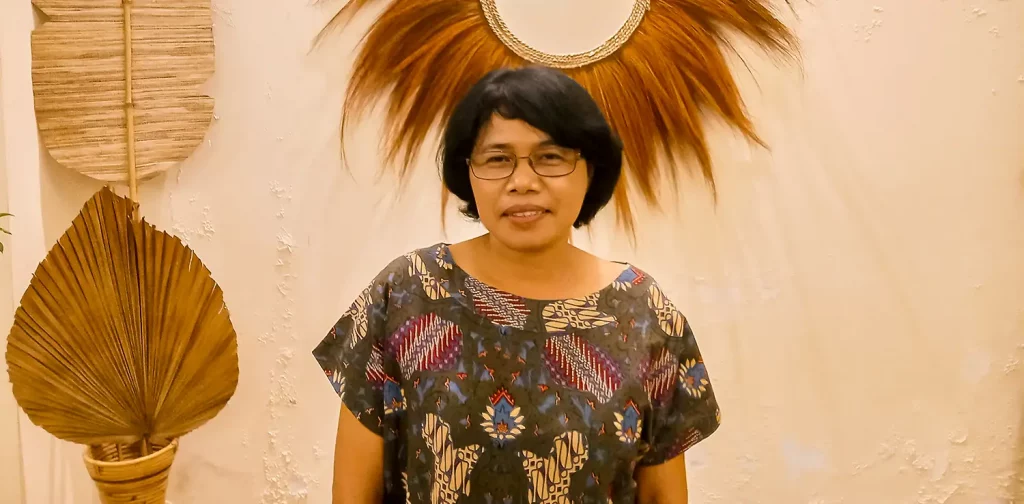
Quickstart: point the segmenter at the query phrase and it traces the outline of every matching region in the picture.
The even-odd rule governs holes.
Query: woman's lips
[[[546,215],[550,213],[550,211],[541,207],[531,206],[516,206],[510,208],[503,213],[503,216],[515,223],[522,224],[526,224],[534,222],[542,218]]]

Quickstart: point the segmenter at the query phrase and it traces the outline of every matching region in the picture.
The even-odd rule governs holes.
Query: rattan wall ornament
[[[16,401],[32,421],[60,439],[88,445],[83,458],[104,503],[164,504],[169,471],[181,438],[219,413],[234,393],[238,380],[237,339],[224,304],[223,293],[199,259],[180,240],[144,221],[136,202],[138,181],[186,157],[204,136],[213,99],[199,95],[197,87],[212,71],[212,16],[209,0],[35,0],[49,20],[32,34],[33,74],[37,114],[44,142],[59,162],[103,180],[128,182],[129,199],[105,187],[94,195],[39,265],[19,305],[7,344],[6,359]]]
[[[186,159],[202,141],[213,117],[213,99],[199,92],[199,88],[214,72],[214,50],[210,0],[32,0],[34,4],[50,19],[32,35],[33,87],[37,120],[42,141],[52,156],[62,165],[98,180],[127,183],[131,176],[143,181]],[[126,122],[125,83],[131,85],[128,104],[133,111],[134,122]],[[133,156],[132,171],[125,171],[125,157]],[[133,65],[124,67],[125,53]],[[124,44],[126,32],[133,44]],[[134,143],[127,140],[131,133]]]
[[[662,180],[676,181],[678,171],[695,163],[714,190],[714,180],[702,113],[718,115],[755,142],[763,143],[755,132],[723,53],[730,48],[729,35],[743,35],[770,53],[787,58],[797,55],[796,38],[776,15],[768,0],[634,0],[633,12],[619,30],[601,46],[579,54],[548,54],[531,47],[510,31],[502,19],[495,0],[387,0],[387,5],[363,38],[343,105],[342,134],[380,100],[385,101],[385,160],[404,180],[421,146],[434,127],[448,119],[457,100],[485,73],[499,67],[539,64],[563,69],[590,91],[625,144],[626,174],[615,193],[619,222],[630,232],[634,226],[629,195],[633,183],[646,202],[658,205],[657,187]],[[355,13],[381,0],[348,0],[323,33],[346,24]],[[574,22],[585,22],[585,12]]]

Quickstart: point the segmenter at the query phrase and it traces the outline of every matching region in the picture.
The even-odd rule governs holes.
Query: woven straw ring
[[[501,42],[519,56],[530,62],[556,68],[579,68],[598,61],[607,57],[614,53],[626,43],[639,26],[650,7],[650,0],[635,0],[632,12],[627,20],[613,36],[596,48],[583,52],[570,54],[556,55],[545,53],[530,46],[514,35],[502,19],[496,7],[496,0],[478,0],[489,25]]]

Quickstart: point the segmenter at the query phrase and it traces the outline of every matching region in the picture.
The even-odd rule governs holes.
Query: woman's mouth
[[[539,207],[534,207],[514,207],[507,210],[503,213],[503,216],[516,223],[523,224],[534,222],[550,212],[549,210]]]

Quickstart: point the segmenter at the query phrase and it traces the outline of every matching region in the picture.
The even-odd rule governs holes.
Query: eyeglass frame
[[[472,160],[472,155],[465,158],[467,165],[472,175],[481,180],[501,180],[509,178],[514,174],[519,165],[519,161],[524,158],[513,151],[500,151],[502,154],[509,155],[512,159],[513,164],[508,175],[496,178],[484,178],[476,174]],[[557,175],[545,175],[537,172],[532,156],[537,152],[531,152],[529,156],[525,156],[527,163],[535,174],[542,177],[551,178],[558,178],[568,176],[576,171],[579,161],[584,158],[578,149],[571,149],[574,155],[574,159],[571,163],[572,169],[565,174]]]

